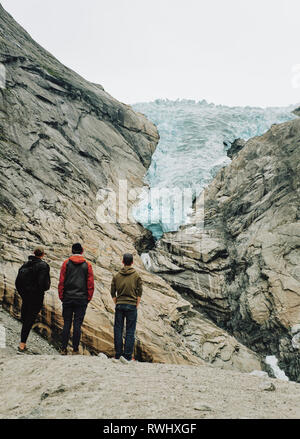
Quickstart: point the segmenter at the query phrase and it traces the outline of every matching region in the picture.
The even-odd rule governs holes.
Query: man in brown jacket
[[[137,311],[142,295],[142,279],[132,266],[133,262],[133,255],[128,253],[123,255],[123,263],[124,267],[113,277],[111,285],[111,295],[116,305],[115,311],[114,332],[115,358],[124,362],[131,361],[134,348],[135,333],[137,318]],[[123,334],[124,322],[126,319],[126,332],[124,350],[123,347]]]

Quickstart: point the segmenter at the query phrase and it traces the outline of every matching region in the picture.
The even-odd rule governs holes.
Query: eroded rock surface
[[[300,116],[300,107],[297,107],[294,111],[293,109],[293,113],[298,116]]]
[[[236,139],[235,139],[230,146],[230,147],[227,151],[227,156],[233,159],[238,153],[245,145],[246,141],[240,138]]]

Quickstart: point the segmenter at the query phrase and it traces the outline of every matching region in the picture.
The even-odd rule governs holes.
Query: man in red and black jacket
[[[73,354],[79,354],[79,345],[81,333],[81,327],[85,314],[88,303],[91,301],[94,291],[94,279],[92,265],[82,257],[83,249],[80,242],[72,245],[72,256],[65,260],[61,268],[59,283],[58,287],[59,297],[63,305],[63,312],[64,324],[62,336],[62,343],[61,354],[67,355],[67,347],[69,339],[73,319]]]

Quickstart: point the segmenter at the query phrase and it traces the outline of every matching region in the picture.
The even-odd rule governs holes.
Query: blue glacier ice
[[[164,232],[177,230],[179,226],[187,221],[187,215],[191,211],[192,199],[201,192],[206,185],[210,182],[218,170],[230,162],[226,154],[227,147],[222,142],[229,144],[236,138],[248,139],[262,134],[270,128],[272,124],[288,121],[296,117],[291,112],[296,106],[263,108],[257,107],[232,107],[208,103],[204,100],[198,102],[191,100],[164,100],[160,99],[152,102],[133,104],[133,109],[144,114],[157,126],[160,136],[160,141],[153,155],[151,164],[145,176],[145,187],[138,202],[132,212],[135,219],[151,231],[156,239],[160,238]],[[183,202],[177,199],[182,195],[183,188],[186,188],[186,195]]]

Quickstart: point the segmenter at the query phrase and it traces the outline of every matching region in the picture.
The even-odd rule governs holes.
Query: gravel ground
[[[0,350],[0,358],[15,355],[20,341],[21,327],[22,326],[20,321],[15,319],[7,312],[0,305],[0,325],[5,328],[6,342],[6,348]],[[52,346],[46,340],[33,330],[32,330],[29,335],[27,343],[28,344],[29,352],[32,354],[45,354],[58,355],[58,351]]]
[[[3,311],[0,314],[2,325],[7,325],[7,349],[0,349],[0,419],[40,418],[57,419],[75,418],[86,419],[180,419],[212,418],[219,419],[300,418],[300,384],[286,381],[220,369],[210,365],[200,366],[186,366],[132,362],[124,365],[119,361],[107,358],[103,353],[98,356],[61,356],[37,334],[31,333],[30,344],[37,355],[16,354],[14,347],[19,336],[20,324]]]

